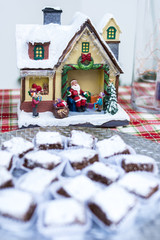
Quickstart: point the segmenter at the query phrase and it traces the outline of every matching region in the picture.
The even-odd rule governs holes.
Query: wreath
[[[90,55],[88,59],[88,55],[83,54],[83,55],[79,57],[78,61],[78,65],[80,69],[84,70],[88,70],[92,68],[94,63],[94,61],[92,57]]]

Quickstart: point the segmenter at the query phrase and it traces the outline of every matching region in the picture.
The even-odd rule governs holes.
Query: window
[[[115,39],[116,37],[116,29],[113,27],[109,27],[107,30],[107,39]]]
[[[89,42],[83,42],[82,45],[82,52],[84,53],[88,53],[89,51]]]
[[[34,59],[37,60],[44,59],[44,49],[42,45],[36,45],[34,48]]]

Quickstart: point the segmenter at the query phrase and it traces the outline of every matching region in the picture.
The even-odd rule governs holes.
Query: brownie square
[[[49,170],[53,169],[61,163],[61,158],[59,156],[50,153],[45,150],[40,150],[38,151],[34,151],[27,153],[24,157],[24,162],[23,166],[25,166],[27,168],[34,169],[32,168],[39,167],[44,168]]]
[[[111,157],[115,155],[122,154],[130,154],[130,151],[128,146],[127,145],[120,136],[116,135],[113,136],[108,139],[105,139],[101,140],[96,143],[96,149],[97,149],[99,153],[102,158],[107,158]]]
[[[8,188],[0,191],[0,215],[6,217],[21,221],[25,222],[30,220],[34,212],[36,205],[32,197],[29,193],[13,188]]]
[[[43,220],[44,226],[49,227],[55,228],[55,230],[58,226],[59,228],[70,227],[76,225],[82,225],[86,224],[86,212],[85,208],[83,204],[71,198],[67,199],[63,199],[53,200],[47,203],[46,207],[44,211]]]
[[[69,149],[63,152],[61,156],[69,161],[69,162],[74,170],[81,170],[86,167],[94,163],[95,162],[99,161],[99,159],[98,155],[96,151],[92,149],[82,148],[78,148],[80,149]]]
[[[143,174],[139,172],[131,172],[126,174],[125,174],[123,178],[118,181],[119,186],[120,185],[129,191],[143,198],[148,198],[152,196],[157,190],[158,192],[159,187],[159,183],[158,179],[154,177],[149,174]]]
[[[98,188],[89,178],[83,175],[79,175],[79,176],[72,178],[69,181],[65,182],[64,183],[58,190],[57,188],[57,193],[62,196],[67,197],[72,197],[78,200],[83,202],[88,200],[90,198],[97,192]]]
[[[135,206],[136,202],[136,198],[131,194],[123,188],[114,184],[103,190],[100,191],[89,201],[88,206],[91,211],[96,217],[101,222],[107,226],[117,226],[130,212]]]
[[[10,170],[12,166],[13,160],[13,154],[9,152],[4,150],[0,150],[0,167],[4,167],[8,170]]]
[[[119,178],[120,174],[120,173],[111,166],[106,166],[104,163],[100,162],[95,162],[95,163],[87,168],[87,170],[86,175],[92,180],[97,182],[102,183],[106,185],[109,185],[114,182]]]
[[[150,157],[143,155],[138,154],[135,154],[131,155],[127,155],[122,157],[121,164],[122,168],[126,171],[125,172],[137,171],[141,171],[154,172],[156,169],[156,163],[154,159]]]
[[[35,137],[35,143],[37,147],[41,150],[54,149],[64,149],[64,144],[62,136],[59,132],[38,132]]]
[[[2,150],[6,150],[10,152],[14,155],[19,156],[21,158],[28,152],[34,149],[34,147],[33,143],[30,142],[20,137],[13,137],[13,138],[9,140],[2,143]]]
[[[34,194],[40,194],[42,195],[47,188],[52,182],[57,181],[57,176],[55,172],[41,168],[38,168],[38,167],[23,175],[19,178],[18,185],[17,183],[18,188],[22,189],[22,190],[30,192]]]
[[[95,139],[96,138],[92,135],[83,131],[73,130],[71,131],[71,135],[69,139],[69,146],[75,146],[79,147],[92,148],[94,147]]]
[[[11,174],[6,168],[2,167],[0,167],[0,189],[9,187],[13,187],[14,184],[13,183],[12,175]]]

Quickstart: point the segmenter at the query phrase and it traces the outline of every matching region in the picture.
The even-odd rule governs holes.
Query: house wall
[[[78,60],[82,53],[82,42],[88,42],[90,43],[89,52],[94,61],[94,64],[108,64],[110,67],[110,75],[114,83],[116,79],[116,70],[111,61],[109,57],[106,56],[106,52],[104,52],[104,51],[98,40],[96,39],[94,35],[92,35],[88,29],[89,28],[86,28],[79,37],[76,41],[72,46],[66,57],[63,62],[58,68],[56,72],[55,87],[56,85],[55,98],[57,98],[61,97],[61,83],[63,66],[67,64],[77,64]],[[78,70],[73,70],[73,73],[69,73],[68,75],[69,79],[68,80],[68,84],[72,79],[73,78],[80,79],[81,84],[81,88],[83,88],[83,84],[84,84],[84,88],[89,90],[90,89],[90,85],[92,85],[92,71],[90,70],[82,70],[86,73],[88,80],[87,82],[81,80],[82,74],[82,72],[80,76]],[[102,86],[104,81],[104,76],[101,71],[99,73],[98,80],[101,86],[99,87],[98,91],[104,88]],[[95,90],[92,91],[95,92],[96,85],[91,87]]]
[[[120,34],[121,32],[118,26],[114,20],[112,18],[108,23],[103,29],[103,31],[102,36],[105,41],[110,41],[115,42],[119,41]],[[116,32],[116,38],[114,39],[110,39],[112,40],[107,39],[107,29],[111,26],[115,27],[117,31]]]
[[[41,88],[43,83],[48,83],[49,87],[49,94],[47,95],[43,95],[42,98],[43,101],[49,101],[53,100],[53,76],[45,77],[47,76],[36,77],[31,76],[27,76],[25,79],[25,101],[30,101],[32,100],[28,93],[28,92],[31,88],[33,83],[37,83],[36,84],[41,86]]]
[[[34,59],[34,48],[37,44],[38,46],[40,44],[39,43],[34,43],[36,44],[29,43],[28,46],[28,54],[31,59]],[[44,59],[48,59],[49,57],[49,47],[50,43],[49,42],[47,43],[42,44],[40,43],[41,46],[42,45],[44,49]]]

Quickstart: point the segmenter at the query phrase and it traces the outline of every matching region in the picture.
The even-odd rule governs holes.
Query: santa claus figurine
[[[75,101],[76,107],[78,112],[84,112],[86,108],[85,106],[86,104],[86,98],[84,96],[85,92],[84,92],[80,89],[80,85],[78,84],[77,80],[72,80],[71,83],[71,87],[68,92],[68,97],[70,97]]]

